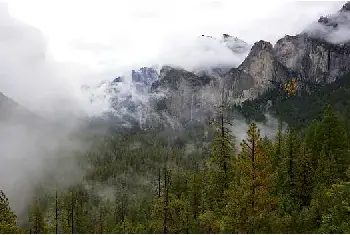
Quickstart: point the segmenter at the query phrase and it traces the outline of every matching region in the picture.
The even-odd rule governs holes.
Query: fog
[[[213,38],[205,35],[192,38],[193,37],[186,37],[179,39],[168,40],[169,46],[164,48],[158,55],[158,64],[166,64],[178,66],[190,71],[214,67],[237,67],[245,58],[248,55],[251,45],[247,44],[240,45],[243,49],[243,50],[235,52],[230,49],[230,44],[223,41],[222,36],[218,38]],[[232,44],[240,44],[240,42],[233,42]]]
[[[306,27],[305,32],[315,37],[323,39],[331,43],[336,44],[342,44],[350,42],[350,12],[346,11],[340,11],[326,16],[326,18],[322,18],[323,22],[312,22]]]
[[[88,147],[86,143],[72,137],[81,130],[82,126],[80,119],[83,115],[91,116],[100,114],[110,106],[105,103],[98,103],[98,107],[90,105],[89,94],[80,90],[82,78],[87,84],[91,77],[101,76],[78,65],[58,63],[53,60],[48,50],[45,37],[39,30],[13,18],[8,14],[6,4],[0,4],[0,92],[13,99],[16,104],[11,101],[8,107],[1,105],[1,117],[7,116],[7,120],[2,120],[0,126],[0,188],[8,195],[13,209],[19,215],[25,213],[29,201],[33,195],[33,190],[38,183],[44,180],[49,176],[53,177],[51,183],[59,187],[65,187],[81,179],[82,173],[72,157],[73,151],[83,151]],[[9,102],[1,97],[1,103]]]
[[[167,10],[141,11],[142,7],[135,10],[136,20],[148,18],[145,22],[154,21],[159,22],[148,27],[147,23],[130,28],[127,24],[110,24],[106,26],[101,20],[116,22],[108,16],[102,17],[102,10],[93,17],[97,22],[86,21],[77,16],[77,8],[72,7],[65,16],[62,12],[66,5],[61,5],[61,11],[54,12],[57,2],[50,8],[45,1],[40,3],[47,7],[47,11],[33,12],[40,16],[45,13],[48,18],[37,18],[29,25],[11,16],[6,4],[0,4],[0,91],[37,116],[36,125],[32,125],[33,120],[22,119],[22,123],[5,122],[0,125],[0,187],[9,197],[11,205],[17,214],[25,213],[27,204],[33,195],[33,186],[44,180],[49,172],[56,186],[63,188],[81,180],[83,174],[72,156],[75,151],[83,151],[89,147],[84,141],[73,137],[85,127],[80,120],[85,117],[97,117],[112,110],[110,100],[116,94],[109,91],[117,89],[118,99],[114,113],[120,117],[131,116],[141,123],[150,115],[159,118],[150,105],[150,99],[157,98],[141,92],[131,82],[130,70],[143,66],[170,64],[190,70],[221,66],[236,67],[243,61],[248,52],[234,53],[220,38],[222,33],[235,34],[250,44],[259,39],[269,39],[269,35],[262,34],[256,22],[249,33],[241,27],[238,31],[228,26],[232,23],[244,25],[252,26],[252,20],[245,18],[241,22],[239,18],[232,21],[228,18],[220,18],[220,9],[231,2],[225,1],[221,4],[210,1],[206,1],[201,17],[186,25],[201,2],[195,1],[186,9],[184,4],[176,7],[177,14],[172,12],[171,6],[166,6]],[[233,132],[241,140],[248,129],[244,121],[238,121]],[[275,120],[269,119],[272,124],[261,124],[262,136],[276,131]],[[130,113],[122,103],[129,98],[138,105],[136,112]],[[102,28],[109,30],[116,28],[122,32],[110,38],[102,37],[107,33]],[[122,75],[126,78],[122,83],[109,86],[109,82],[114,78]],[[166,114],[163,118],[175,128],[181,124]],[[105,5],[102,9],[108,11],[103,14],[129,14],[114,10]],[[273,36],[272,40],[283,34],[285,27],[280,27]],[[208,15],[212,8],[216,24],[211,24]],[[13,1],[24,9],[29,1]],[[199,36],[207,31],[209,36],[215,36],[217,40]],[[40,30],[33,26],[39,19],[41,25]],[[186,17],[177,18],[184,8]],[[63,20],[55,23],[51,15]],[[90,34],[80,35],[78,28]],[[159,39],[159,35],[163,33],[168,36]],[[170,12],[164,23],[161,16],[166,16]],[[197,28],[189,34],[184,31]],[[263,4],[265,15],[267,7]],[[89,16],[87,11],[81,15]],[[225,14],[232,13],[226,9]],[[157,96],[166,95],[160,92]],[[65,38],[72,34],[73,38]],[[81,7],[81,2],[75,6]],[[225,26],[216,28],[220,24]],[[63,46],[62,41],[68,43]],[[92,3],[89,9],[94,8]]]

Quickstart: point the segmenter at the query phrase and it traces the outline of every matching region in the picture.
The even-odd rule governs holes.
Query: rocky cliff
[[[279,40],[274,46],[268,42],[260,41],[255,43],[247,57],[237,69],[241,71],[232,71],[225,76],[225,80],[229,81],[228,84],[235,84],[237,95],[245,94],[245,98],[253,98],[272,87],[271,81],[284,81],[296,76],[299,80],[311,83],[322,85],[333,82],[339,77],[350,71],[350,37],[346,40],[345,35],[349,35],[350,31],[350,3],[346,3],[336,14],[326,17],[322,17],[310,27],[303,32],[294,36],[287,35]],[[341,44],[338,40],[343,35]],[[339,36],[336,41],[335,36]]]
[[[42,121],[38,116],[34,114],[30,111],[2,93],[0,91],[0,121],[1,123],[14,124],[25,124],[29,126],[32,125],[37,124],[41,121]]]
[[[151,84],[151,94],[165,94],[153,100],[151,106],[156,107],[157,112],[166,112],[172,117],[181,122],[191,120],[203,121],[208,119],[215,110],[215,105],[221,102],[223,96],[227,102],[240,102],[246,99],[252,99],[274,87],[274,82],[283,82],[295,77],[303,84],[313,84],[322,85],[333,82],[339,77],[350,71],[350,43],[343,38],[342,43],[335,42],[332,37],[341,31],[350,32],[350,3],[346,3],[341,10],[332,16],[322,17],[310,28],[294,36],[287,35],[277,41],[275,45],[265,41],[258,41],[251,47],[243,41],[235,37],[225,34],[221,40],[232,52],[244,54],[251,50],[242,63],[237,67],[233,66],[229,68],[224,67],[208,68],[197,71],[187,71],[182,68],[163,66],[157,79],[155,72],[145,68],[133,73],[133,81],[147,85]],[[211,40],[218,40],[212,37],[207,37]],[[301,87],[305,85],[297,85]]]
[[[250,52],[246,58],[238,68],[232,68],[223,78],[228,91],[227,96],[230,100],[234,100],[239,97],[239,100],[252,99],[263,93],[268,89],[273,87],[272,81],[286,81],[290,76],[291,72],[287,65],[289,62],[286,58],[285,61],[281,61],[280,58],[274,49],[271,43],[261,40],[253,45]],[[295,54],[295,48],[288,49],[288,53]]]
[[[313,38],[306,34],[301,34],[294,36],[286,36],[278,41],[275,46],[274,50],[277,60],[279,61],[290,70],[298,73],[302,80],[308,81],[320,84],[324,84],[334,82],[336,78],[344,74],[350,70],[350,48],[348,44],[340,45],[336,44],[332,44],[323,40]]]
[[[161,100],[157,100],[157,110],[161,111],[165,110],[174,118],[181,122],[192,120],[202,121],[208,119],[209,115],[204,114],[210,110],[208,102],[203,102],[204,94],[214,81],[213,78],[205,75],[199,76],[191,72],[178,68],[173,68],[165,65],[160,72],[160,77],[159,81],[153,84],[152,88],[153,92],[163,92],[166,94]]]

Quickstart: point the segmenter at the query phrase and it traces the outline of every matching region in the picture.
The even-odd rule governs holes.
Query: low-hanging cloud
[[[323,39],[333,44],[342,44],[350,42],[350,11],[340,10],[339,12],[330,15],[326,17],[321,17],[319,21],[310,23],[303,32],[305,32],[314,37]]]
[[[107,44],[119,44],[115,46],[93,41],[87,43],[77,42],[73,40],[72,44],[75,49],[68,57],[79,51],[88,59],[93,58],[93,63],[100,65],[101,70],[83,64],[71,63],[59,63],[55,61],[44,35],[37,29],[13,18],[8,13],[6,5],[0,5],[0,91],[36,114],[50,121],[47,126],[38,125],[42,129],[28,128],[25,122],[21,125],[10,123],[0,125],[0,186],[8,194],[16,212],[21,213],[25,210],[32,193],[32,186],[41,181],[46,172],[51,170],[59,176],[78,173],[59,182],[65,186],[78,180],[81,176],[77,170],[74,158],[61,158],[76,150],[83,150],[87,146],[78,140],[73,142],[70,137],[80,130],[79,116],[97,117],[112,110],[111,98],[118,98],[114,112],[119,118],[130,117],[137,120],[142,126],[147,118],[163,119],[175,126],[179,126],[178,122],[168,115],[155,113],[151,106],[152,99],[157,97],[138,91],[127,71],[142,66],[170,64],[191,70],[213,67],[236,67],[243,61],[248,51],[241,53],[235,53],[221,40],[200,36],[204,27],[200,27],[190,34],[183,33],[189,28],[183,27],[189,19],[177,17],[180,12],[192,17],[193,12],[198,9],[196,4],[190,8],[186,8],[187,1],[181,1],[185,5],[177,6],[174,15],[172,9],[174,4],[167,6],[166,11],[144,11],[135,13],[144,23],[139,27],[122,24],[116,26],[111,16],[120,14],[125,17],[123,9],[117,12],[114,8],[106,6],[93,18],[88,11],[83,14],[94,20],[93,24],[86,23],[83,18],[76,21],[85,23],[84,28],[98,38],[103,32],[97,30],[117,28],[123,33],[111,37]],[[234,15],[225,4],[232,4],[230,0],[224,4],[214,3],[217,10],[224,6],[226,10],[224,15],[217,11],[215,17],[209,17],[205,11],[207,22],[202,23],[199,17],[193,21],[203,26],[214,18],[226,27],[219,28],[221,33],[240,32],[234,31],[230,20],[224,16]],[[158,33],[159,29],[166,34],[172,30],[182,34],[175,37],[157,41]],[[77,18],[77,13],[74,9],[69,12],[71,18],[60,33],[75,32],[74,28],[64,31],[72,22],[69,21]],[[123,83],[108,86],[113,77],[127,74]],[[150,59],[144,55],[159,49],[157,46],[160,41],[163,46],[158,54]],[[130,102],[136,105],[136,111],[130,112],[123,102]],[[104,27],[103,23],[95,22],[101,18],[113,23],[111,27]],[[81,5],[86,1],[80,1],[76,6],[78,10],[85,9]],[[158,24],[148,27],[148,22],[157,20]],[[66,18],[62,11],[57,11],[59,18]],[[161,24],[163,15],[170,15],[165,21]],[[174,21],[180,21],[178,28],[174,27]],[[56,24],[48,25],[52,28],[58,28]],[[209,31],[214,31],[216,26],[212,25]],[[117,89],[116,93],[109,92],[110,89]],[[138,56],[147,59],[137,61]],[[159,93],[153,95],[160,96],[165,94]],[[92,3],[89,9],[95,9]],[[203,1],[195,1],[200,5]],[[125,35],[130,34],[129,40]],[[125,59],[129,63],[122,63]],[[207,9],[212,9],[212,5]]]
[[[207,36],[198,35],[197,37],[192,37],[176,38],[168,40],[164,45],[157,58],[158,64],[166,64],[181,67],[190,71],[202,69],[221,67],[230,67],[228,68],[236,67],[245,59],[249,52],[250,47],[251,46],[241,41],[233,42],[224,42],[223,39],[218,39]],[[239,47],[240,45],[241,51],[234,51],[229,47]]]
[[[84,112],[88,114],[91,110],[88,94],[82,92],[81,86],[87,84],[101,80],[103,75],[82,65],[69,63],[59,63],[54,60],[48,49],[47,43],[45,38],[41,31],[11,17],[8,13],[7,8],[7,4],[3,3],[0,6],[1,16],[0,14],[0,91],[14,100],[38,114],[55,116],[67,112],[75,113]]]
[[[80,118],[86,116],[96,116],[109,109],[110,104],[100,101],[98,107],[91,104],[90,96],[91,94],[81,89],[81,85],[92,83],[93,77],[101,79],[102,75],[95,71],[90,70],[84,66],[65,63],[59,63],[53,60],[47,47],[47,42],[43,34],[37,29],[27,25],[11,17],[8,13],[6,4],[0,4],[0,92],[13,100],[8,99],[2,95],[0,100],[1,106],[1,112],[0,133],[0,188],[8,195],[12,207],[18,215],[26,213],[27,207],[36,185],[44,180],[49,173],[57,182],[56,187],[65,187],[81,179],[82,175],[73,155],[75,151],[83,151],[88,148],[88,144],[73,136],[83,128]],[[12,112],[18,105],[23,107],[21,113]],[[3,115],[8,116],[6,120],[2,119]],[[28,116],[20,116],[24,113],[28,113]]]

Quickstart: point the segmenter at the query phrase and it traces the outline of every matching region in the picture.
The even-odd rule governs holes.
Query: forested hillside
[[[264,113],[269,112],[281,119],[281,120],[298,129],[307,127],[313,120],[320,118],[325,107],[330,104],[341,117],[346,121],[350,118],[350,74],[346,74],[334,82],[335,83],[328,84],[320,88],[318,87],[312,87],[311,93],[304,90],[299,90],[297,94],[289,95],[284,91],[277,88],[268,91],[256,99],[245,101],[241,105],[234,107],[237,109],[249,120],[264,121]]]
[[[196,47],[209,53],[208,57],[216,63],[204,63],[207,57],[188,48],[178,61],[189,59],[206,64],[189,68],[163,61],[157,66],[133,70],[129,76],[116,76],[113,81],[105,80],[97,85],[78,84],[88,99],[72,98],[72,109],[66,93],[62,92],[62,102],[52,102],[52,115],[42,119],[0,92],[1,155],[5,156],[0,163],[3,182],[0,189],[0,233],[210,233],[350,233],[350,39],[335,42],[333,36],[339,38],[339,32],[350,31],[350,1],[334,14],[320,18],[315,29],[307,29],[294,36],[286,35],[274,44],[260,40],[251,45],[238,38],[223,34],[222,40],[202,35]],[[279,129],[269,133],[264,128],[268,116]],[[102,64],[111,59],[111,71],[115,71],[115,61],[108,57]],[[226,55],[229,61],[222,64],[218,58]],[[61,87],[55,85],[53,90],[61,91]],[[23,69],[21,64],[12,67]],[[248,130],[241,133],[247,124]],[[50,92],[39,86],[41,91]],[[25,99],[33,99],[26,94]],[[17,88],[18,83],[10,86]],[[262,135],[264,131],[269,137]]]
[[[75,156],[81,160],[81,167],[86,170],[84,180],[68,189],[62,190],[44,182],[37,189],[37,195],[30,205],[28,223],[20,231],[34,233],[280,233],[349,233],[349,207],[350,195],[349,144],[345,124],[331,106],[326,106],[320,119],[311,123],[303,136],[290,127],[285,134],[279,128],[274,141],[261,136],[255,122],[250,124],[247,137],[236,149],[234,138],[228,130],[229,125],[223,118],[206,129],[200,126],[188,130],[179,138],[173,138],[174,133],[165,132],[159,133],[146,132],[123,135],[95,136],[93,140],[94,144],[90,150]],[[9,207],[6,197],[3,193],[1,199],[1,232],[18,232],[14,216]]]

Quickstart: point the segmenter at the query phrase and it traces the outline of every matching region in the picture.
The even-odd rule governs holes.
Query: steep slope
[[[203,121],[208,119],[208,113],[210,110],[209,103],[205,103],[203,99],[203,92],[205,92],[205,88],[210,86],[210,83],[214,81],[213,77],[205,76],[198,76],[195,74],[182,69],[169,67],[170,66],[164,66],[160,72],[160,78],[158,82],[153,84],[153,92],[162,92],[166,94],[163,99],[157,102],[157,111],[167,111],[172,117],[181,122],[191,120]]]
[[[350,120],[350,72],[335,81],[334,83],[327,84],[321,88],[310,93],[303,93],[297,96],[293,96],[289,97],[282,93],[277,89],[273,89],[253,100],[246,101],[236,107],[248,120],[264,121],[264,114],[268,112],[279,118],[290,125],[297,128],[303,128],[307,126],[315,119],[320,118],[325,107],[328,104],[332,105],[335,109],[344,119],[346,121]]]
[[[328,17],[322,17],[303,32],[295,36],[286,36],[277,41],[274,47],[269,43],[262,41],[255,43],[247,57],[238,68],[243,71],[244,75],[240,72],[230,73],[226,75],[226,80],[232,79],[234,84],[253,84],[250,88],[246,86],[236,88],[236,90],[244,89],[245,99],[254,98],[273,87],[270,81],[284,81],[296,76],[298,80],[307,83],[323,85],[333,82],[339,77],[350,71],[350,45],[348,42],[350,38],[345,37],[350,31],[350,3],[346,3],[338,13]],[[238,82],[234,80],[243,80],[249,78],[247,82]],[[245,74],[250,75],[254,80],[252,83],[250,77]],[[241,78],[236,76],[237,73],[241,75]]]
[[[320,19],[309,26],[301,34],[294,36],[286,36],[278,40],[274,48],[274,51],[278,60],[279,61],[290,70],[298,73],[301,79],[321,84],[326,84],[335,81],[338,77],[343,75],[350,71],[350,45],[348,42],[347,36],[350,31],[350,14],[349,9],[350,3],[346,3],[337,13],[326,17],[320,17]]]
[[[286,36],[278,41],[275,46],[274,50],[277,60],[280,62],[290,70],[300,74],[300,79],[321,84],[331,83],[336,80],[337,77],[342,75],[349,71],[350,71],[350,47],[348,44],[342,45],[332,44],[322,40],[313,38],[304,33],[296,36]]]
[[[232,69],[225,77],[225,81],[229,84],[235,85],[236,86],[235,90],[240,94],[244,94],[244,98],[253,98],[260,94],[264,92],[268,89],[272,87],[271,81],[277,81],[286,80],[290,76],[290,72],[278,61],[274,54],[272,44],[264,41],[260,41],[255,43],[246,59],[243,62],[237,69]]]
[[[251,47],[248,43],[241,39],[237,37],[232,36],[228,34],[223,34],[222,37],[218,38],[215,38],[211,36],[208,36],[202,35],[202,37],[205,37],[209,39],[220,43],[221,44],[225,46],[233,52],[233,53],[238,54],[243,54],[243,55],[248,53]]]
[[[132,70],[132,81],[136,83],[142,84],[148,86],[153,85],[151,84],[157,80],[158,80],[158,76],[159,76],[157,72],[154,68],[144,67],[143,67],[138,70]]]
[[[25,124],[29,126],[31,125],[38,124],[40,118],[28,110],[0,92],[0,122],[2,123],[21,124]]]
[[[277,41],[275,46],[268,42],[260,40],[251,47],[244,41],[226,34],[220,39],[202,35],[203,40],[199,40],[199,48],[204,47],[211,51],[213,45],[226,47],[225,52],[229,49],[237,55],[246,55],[250,51],[238,68],[233,61],[231,66],[202,67],[194,71],[187,71],[181,68],[163,66],[159,74],[152,68],[142,68],[137,71],[133,70],[131,74],[131,78],[133,85],[126,88],[120,88],[114,90],[122,90],[116,96],[111,98],[113,106],[118,116],[127,117],[135,123],[140,123],[142,119],[164,118],[163,114],[175,121],[184,122],[191,120],[206,121],[215,110],[215,106],[221,101],[222,93],[228,102],[239,103],[248,99],[254,99],[275,87],[275,83],[288,82],[292,77],[296,77],[298,82],[298,94],[302,95],[306,86],[307,93],[311,91],[313,86],[332,83],[339,77],[350,71],[350,43],[336,44],[330,41],[327,36],[349,25],[348,14],[350,4],[346,4],[335,16],[321,17],[316,25],[327,28],[320,33],[318,28],[308,29],[295,36],[286,36]],[[120,82],[123,78],[118,78],[116,82]]]

